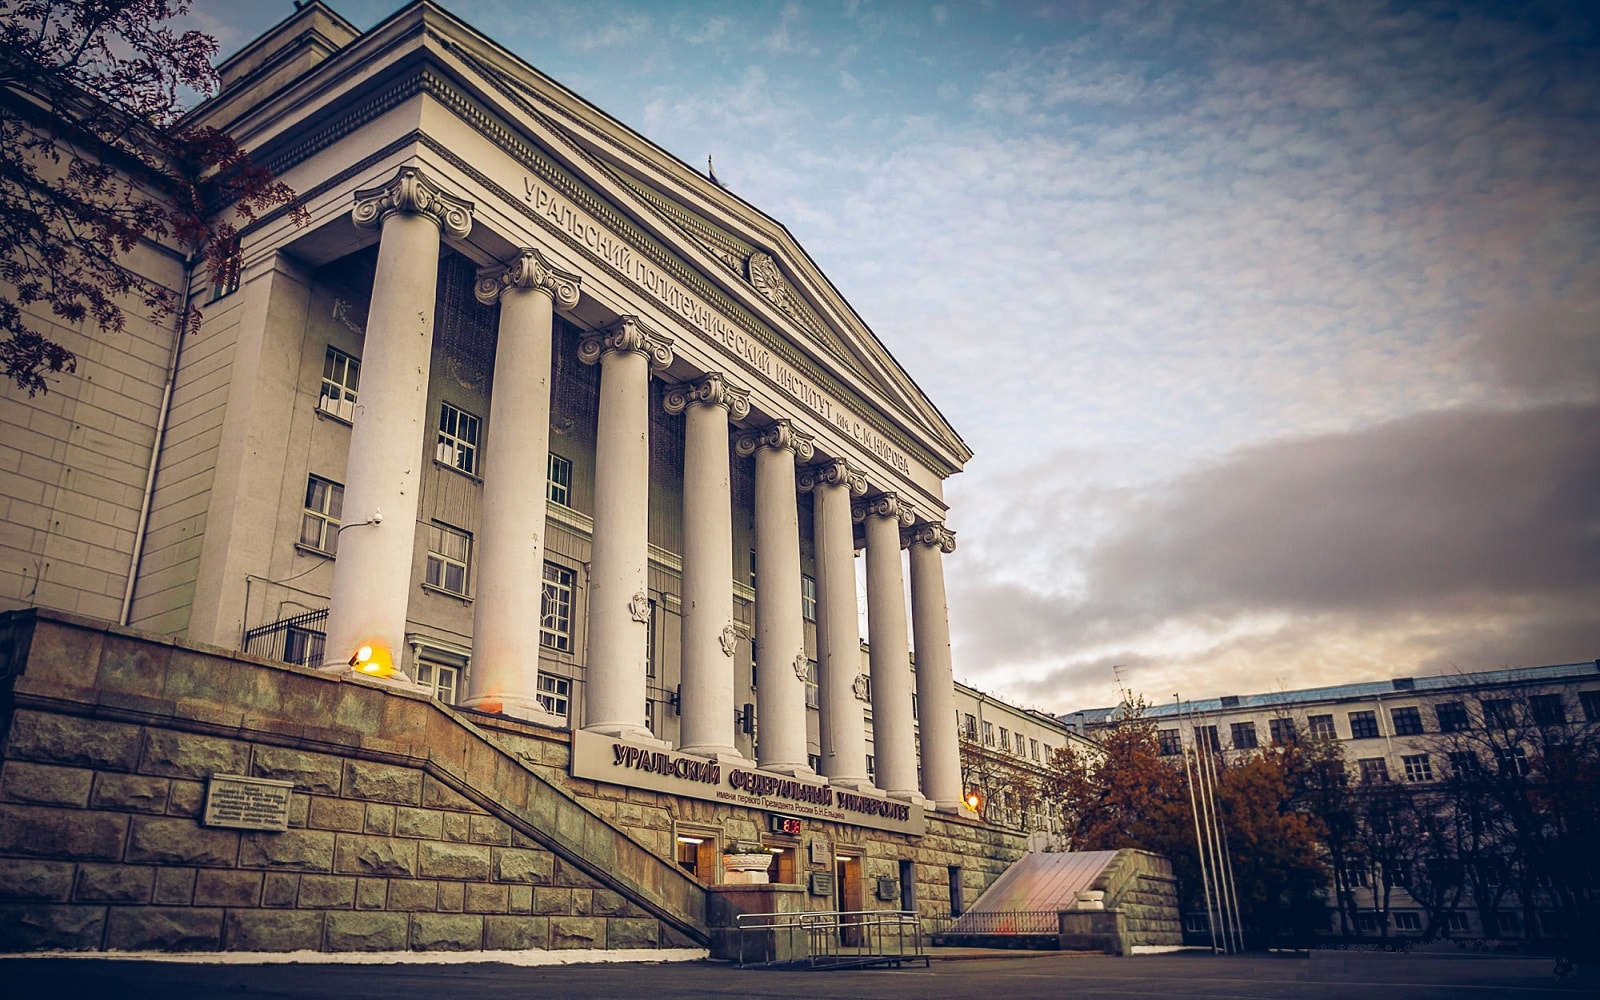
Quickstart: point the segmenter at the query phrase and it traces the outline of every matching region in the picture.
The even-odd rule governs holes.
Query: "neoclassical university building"
[[[221,65],[222,88],[190,121],[225,130],[299,194],[309,223],[279,211],[242,230],[236,279],[217,284],[166,246],[141,247],[136,261],[200,308],[199,329],[135,320],[120,339],[58,327],[81,369],[37,400],[7,392],[7,563],[0,581],[14,697],[0,807],[0,865],[29,888],[0,921],[10,947],[631,947],[709,941],[707,890],[760,879],[752,854],[784,890],[759,905],[821,909],[903,908],[934,918],[958,911],[1020,851],[1020,838],[965,813],[942,557],[955,547],[941,488],[971,452],[783,226],[429,2],[414,3],[364,34],[314,1]],[[283,813],[242,821],[227,811],[243,790]]]

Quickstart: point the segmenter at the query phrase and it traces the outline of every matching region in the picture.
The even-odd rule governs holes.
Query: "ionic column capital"
[[[763,447],[793,451],[797,462],[808,461],[814,453],[814,440],[812,436],[796,428],[789,419],[780,419],[765,427],[740,433],[735,440],[735,452],[742,457],[748,457]]]
[[[857,502],[852,505],[852,519],[857,522],[863,522],[869,517],[887,517],[897,520],[902,527],[908,527],[915,522],[915,513],[896,493],[887,492],[866,500]]]
[[[671,365],[674,355],[671,339],[660,335],[651,330],[637,317],[625,316],[606,329],[587,334],[580,340],[578,352],[580,361],[587,364],[596,364],[605,354],[637,352],[646,355],[652,369],[664,369]]]
[[[566,309],[574,308],[579,300],[579,276],[555,268],[537,248],[522,248],[517,257],[507,263],[479,271],[475,291],[478,301],[485,305],[491,305],[498,301],[503,292],[514,289],[539,291],[550,295],[555,303]]]
[[[711,372],[691,382],[677,384],[668,388],[664,397],[664,407],[667,412],[674,415],[681,413],[693,404],[726,407],[730,419],[743,419],[750,411],[749,391],[738,387],[727,381],[721,373]]]
[[[904,532],[903,544],[909,546],[914,544],[935,547],[947,555],[956,549],[955,533],[945,527],[944,522],[925,522],[916,525]]]
[[[797,484],[801,492],[809,492],[820,486],[844,485],[851,496],[864,496],[867,490],[867,480],[864,472],[855,468],[844,458],[833,458],[799,470]]]
[[[446,236],[463,240],[471,230],[473,203],[447,193],[417,167],[407,166],[399,169],[394,177],[383,185],[356,191],[352,220],[358,228],[380,228],[384,220],[396,213],[422,215],[432,219]]]

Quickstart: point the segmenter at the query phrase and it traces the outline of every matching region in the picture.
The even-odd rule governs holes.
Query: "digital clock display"
[[[769,832],[790,835],[799,835],[802,831],[802,821],[798,818],[775,815],[769,815]]]

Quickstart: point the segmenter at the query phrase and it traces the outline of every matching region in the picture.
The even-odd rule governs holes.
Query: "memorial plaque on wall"
[[[202,824],[206,826],[253,830],[282,831],[287,829],[293,782],[236,775],[212,774],[208,781]]]

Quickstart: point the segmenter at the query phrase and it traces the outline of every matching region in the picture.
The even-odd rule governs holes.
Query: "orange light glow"
[[[362,643],[349,660],[349,666],[362,673],[374,676],[388,676],[395,673],[393,658],[386,645],[375,641]]]

